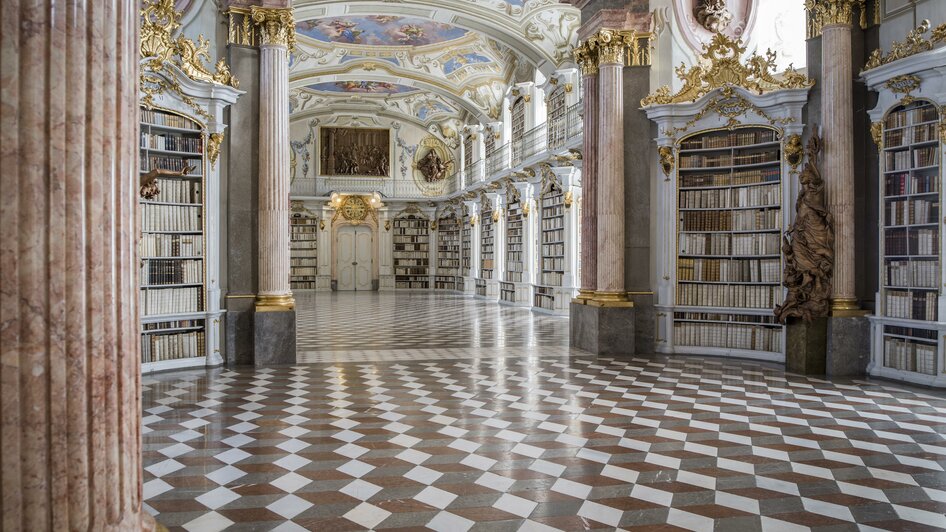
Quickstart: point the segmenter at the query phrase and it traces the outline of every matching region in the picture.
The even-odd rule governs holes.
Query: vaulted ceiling
[[[337,111],[352,112],[361,109],[413,122],[426,129],[454,130],[468,120],[491,121],[498,119],[506,90],[511,83],[532,80],[537,70],[547,76],[557,68],[571,63],[570,51],[575,42],[580,17],[577,8],[552,0],[325,0],[296,0],[293,4],[296,21],[297,45],[290,64],[291,110],[294,119]]]

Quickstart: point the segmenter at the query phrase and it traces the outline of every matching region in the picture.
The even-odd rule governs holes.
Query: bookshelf
[[[427,218],[416,214],[406,214],[394,219],[392,228],[393,246],[393,255],[395,275],[395,287],[399,289],[428,289],[430,285],[429,269],[430,245],[430,223]]]
[[[477,296],[486,297],[487,293],[487,285],[486,280],[480,279],[475,279],[474,284],[475,282],[475,295]]]
[[[673,313],[673,341],[675,346],[704,347],[775,354],[783,352],[783,328],[773,319],[772,309],[782,302],[781,235],[783,228],[781,165],[781,143],[777,131],[771,128],[747,126],[731,130],[703,132],[681,139],[678,152],[677,243],[675,304],[678,311]]]
[[[455,214],[448,217],[438,219],[438,226],[437,269],[435,279],[435,289],[457,290],[458,278],[462,284],[462,278],[459,277],[461,264],[461,233],[460,222]]]
[[[500,300],[504,302],[512,303],[516,303],[516,291],[515,286],[513,283],[502,281],[500,281],[499,284]]]
[[[473,251],[472,240],[473,236],[472,231],[471,221],[469,216],[464,216],[462,224],[461,241],[461,269],[460,274],[463,278],[471,276],[473,259]]]
[[[507,210],[506,240],[505,281],[509,283],[522,283],[525,271],[524,248],[524,225],[521,204],[518,200],[509,204]]]
[[[480,230],[481,234],[480,241],[480,279],[487,280],[493,279],[493,272],[495,265],[495,228],[493,218],[493,212],[491,206],[487,203],[481,212],[481,217]]]
[[[946,61],[946,48],[939,47],[877,66],[861,73],[870,90],[878,92],[877,105],[868,112],[872,122],[871,132],[878,149],[879,180],[878,185],[878,285],[874,315],[869,316],[871,324],[871,361],[867,369],[871,375],[941,388],[946,387],[946,358],[943,353],[946,336],[943,259],[943,158],[946,152],[942,136],[946,128],[946,83],[939,72]]]
[[[151,198],[140,198],[141,214],[141,236],[139,246],[142,371],[205,364],[207,351],[206,281],[205,268],[206,251],[204,200],[206,162],[205,157],[205,131],[201,124],[180,114],[155,108],[143,108],[141,112],[139,169],[142,175],[156,169],[187,172],[179,176],[164,175],[155,180],[159,193]]]
[[[318,236],[319,218],[307,212],[293,212],[290,217],[290,285],[292,290],[312,290],[317,288],[318,256]]]
[[[566,222],[564,200],[564,192],[557,185],[552,185],[548,191],[542,196],[541,202],[540,225],[540,269],[539,280],[534,293],[534,306],[552,311],[555,307],[555,292],[551,287],[561,287],[566,271],[566,244],[565,240]]]

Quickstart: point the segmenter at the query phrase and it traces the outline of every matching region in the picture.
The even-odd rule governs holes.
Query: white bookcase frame
[[[878,93],[877,105],[868,112],[873,124],[872,132],[880,150],[879,171],[878,235],[881,252],[879,258],[879,280],[875,314],[869,317],[871,324],[871,360],[867,369],[871,375],[935,387],[946,387],[946,294],[943,289],[946,285],[946,275],[943,266],[946,237],[943,203],[946,198],[943,188],[943,160],[946,155],[946,144],[943,140],[946,124],[946,47],[940,47],[891,62],[864,72],[862,76],[870,89]],[[938,202],[938,211],[928,227],[938,229],[935,239],[938,248],[934,254],[939,270],[936,276],[936,319],[926,320],[889,316],[886,300],[889,290],[886,275],[886,218],[886,176],[907,172],[911,179],[921,174],[938,176],[936,194],[925,196],[928,200]],[[938,142],[908,143],[911,155],[917,147],[934,146],[937,159],[931,169],[916,171],[913,156],[909,157],[911,170],[888,170],[886,163],[888,153],[899,151],[897,147],[887,147],[886,143],[892,130],[886,126],[887,118],[899,107],[927,101],[938,113],[936,120],[930,122],[933,132],[938,135]],[[916,344],[935,346],[934,365],[930,373],[919,371],[920,361],[916,351],[902,355],[889,348],[901,341],[906,341],[906,347]],[[917,338],[924,335],[930,337],[926,342]],[[917,124],[909,124],[911,132]]]
[[[787,230],[794,217],[794,202],[798,192],[797,171],[784,158],[784,144],[790,135],[803,134],[802,110],[807,100],[808,88],[782,89],[760,94],[732,85],[714,89],[692,102],[651,105],[645,108],[646,115],[658,125],[658,151],[655,155],[657,203],[656,237],[655,244],[657,289],[656,294],[657,331],[656,350],[662,353],[711,355],[755,359],[783,363],[785,359],[784,328],[779,327],[781,339],[778,349],[767,350],[726,347],[705,347],[701,345],[678,345],[675,341],[675,313],[701,313],[744,316],[748,319],[758,316],[768,320],[773,314],[773,308],[755,308],[682,305],[677,302],[680,219],[679,204],[680,182],[680,148],[684,139],[715,131],[737,130],[743,127],[774,129],[780,147],[781,219],[781,231]],[[670,156],[661,159],[661,151]]]
[[[226,126],[223,117],[225,108],[235,103],[242,92],[232,87],[218,83],[191,79],[172,62],[163,62],[160,72],[149,69],[150,59],[141,61],[141,69],[147,74],[149,91],[138,94],[144,107],[184,117],[200,125],[203,140],[202,219],[204,273],[203,294],[204,306],[201,312],[171,313],[158,316],[145,314],[142,308],[141,324],[187,320],[204,320],[204,356],[143,363],[141,369],[144,373],[189,367],[216,366],[223,363],[221,348],[222,318],[225,311],[221,307],[221,297],[219,268],[220,262],[220,161],[216,159]],[[164,82],[164,90],[153,90],[158,79]]]

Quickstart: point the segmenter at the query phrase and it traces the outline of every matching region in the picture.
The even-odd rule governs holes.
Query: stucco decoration
[[[451,150],[439,139],[433,136],[429,136],[421,140],[414,154],[414,160],[412,167],[414,171],[413,175],[416,185],[423,191],[425,195],[438,196],[442,194],[447,180],[455,172],[455,164]]]
[[[702,45],[712,40],[714,33],[721,33],[731,38],[744,38],[752,31],[755,21],[757,7],[752,0],[673,0],[674,17],[685,41],[694,51],[698,52],[702,49]]]

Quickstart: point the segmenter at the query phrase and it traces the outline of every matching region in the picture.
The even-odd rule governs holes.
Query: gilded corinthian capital
[[[285,46],[291,52],[295,43],[295,25],[291,8],[265,8],[254,6],[250,9],[252,21],[259,27],[260,45],[268,45]]]
[[[859,26],[866,29],[867,23],[866,0],[806,0],[805,4],[809,20],[809,38],[820,34],[823,27],[833,25],[853,25],[855,8],[859,13]]]

